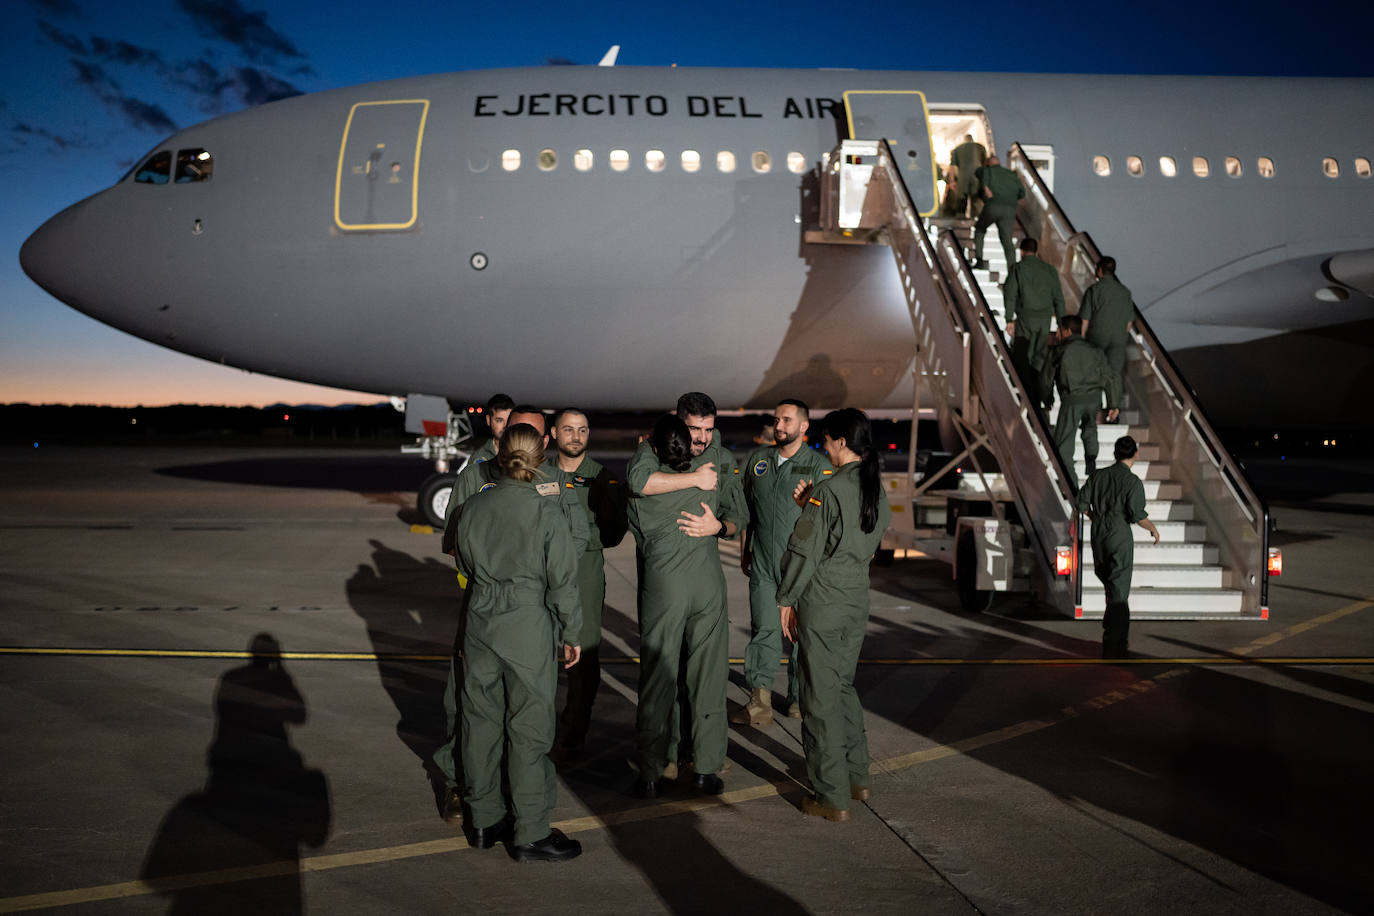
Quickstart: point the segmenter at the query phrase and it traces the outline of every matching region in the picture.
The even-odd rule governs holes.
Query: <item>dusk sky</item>
[[[51,298],[22,274],[17,257],[24,238],[55,212],[110,185],[169,133],[200,121],[286,96],[399,77],[481,68],[596,63],[612,44],[621,44],[620,64],[651,65],[1065,72],[1371,76],[1374,60],[1358,49],[1374,22],[1370,6],[1239,3],[1105,3],[1098,9],[1087,3],[882,4],[865,6],[827,3],[446,3],[398,0],[372,5],[302,0],[1,0],[0,71],[0,403],[232,404],[373,402],[379,398],[244,373],[167,350],[98,323]],[[969,14],[961,24],[949,18],[958,10]]]

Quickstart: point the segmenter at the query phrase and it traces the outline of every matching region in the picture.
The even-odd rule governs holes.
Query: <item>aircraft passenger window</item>
[[[721,151],[717,153],[717,167],[720,172],[725,173],[731,173],[735,170],[736,164],[733,152],[727,151]]]
[[[557,165],[557,155],[554,150],[546,148],[540,151],[538,157],[538,165],[541,171],[550,171],[555,169]]]
[[[763,151],[755,151],[752,155],[751,161],[754,171],[760,173],[766,173],[770,171],[771,167],[771,160],[768,154]]]
[[[1176,162],[1171,156],[1161,156],[1159,160],[1159,166],[1161,174],[1165,177],[1175,177],[1177,172]]]
[[[1240,159],[1236,157],[1226,157],[1225,164],[1225,172],[1228,177],[1237,178],[1242,177],[1242,165]]]
[[[664,170],[666,162],[665,154],[662,150],[652,149],[645,152],[645,168],[652,172],[660,172]]]
[[[609,161],[611,168],[615,171],[626,171],[629,166],[629,156],[628,151],[621,149],[612,149],[609,155]]]
[[[582,171],[587,171],[591,169],[594,161],[592,150],[583,148],[575,151],[574,156],[574,165],[577,170]]]
[[[187,183],[203,181],[209,179],[213,172],[213,156],[202,148],[180,150],[177,155],[175,183]]]
[[[1143,160],[1138,156],[1129,156],[1127,159],[1127,168],[1128,174],[1134,177],[1142,177],[1144,174]]]
[[[1339,165],[1336,159],[1327,157],[1322,160],[1322,167],[1323,173],[1327,178],[1339,178]]]
[[[1095,155],[1093,158],[1093,170],[1096,175],[1104,177],[1110,176],[1111,172],[1110,159],[1104,155]]]
[[[701,157],[699,152],[692,150],[684,150],[681,154],[681,163],[682,169],[686,172],[694,173],[699,171],[701,166]]]
[[[1259,157],[1257,163],[1257,171],[1261,178],[1273,178],[1275,173],[1275,168],[1273,160],[1267,157]]]
[[[520,166],[521,156],[519,151],[514,149],[508,149],[502,152],[502,168],[506,171],[516,171]]]
[[[1367,158],[1359,157],[1355,159],[1355,165],[1356,175],[1360,178],[1371,178],[1371,161]]]
[[[1193,172],[1197,177],[1204,178],[1209,177],[1210,171],[1209,161],[1204,157],[1193,157],[1192,164]]]
[[[162,151],[151,156],[137,169],[134,180],[138,183],[146,183],[159,185],[168,183],[170,176],[172,155],[170,151]]]
[[[803,154],[799,152],[789,152],[787,156],[787,166],[789,171],[795,174],[800,174],[804,172],[806,168],[806,160]]]

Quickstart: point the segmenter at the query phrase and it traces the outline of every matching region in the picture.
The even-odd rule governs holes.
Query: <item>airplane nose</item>
[[[70,298],[72,291],[63,280],[71,275],[75,245],[75,207],[71,207],[48,220],[28,237],[22,245],[19,254],[21,268],[36,283],[55,297],[72,305],[76,305]]]

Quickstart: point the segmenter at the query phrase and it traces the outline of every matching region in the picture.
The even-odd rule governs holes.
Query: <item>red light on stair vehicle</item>
[[[1281,550],[1278,548],[1269,548],[1267,563],[1268,575],[1273,576],[1279,576],[1282,574],[1283,564]]]
[[[1070,547],[1064,546],[1056,547],[1055,566],[1055,572],[1056,576],[1069,576],[1072,570],[1072,552]]]

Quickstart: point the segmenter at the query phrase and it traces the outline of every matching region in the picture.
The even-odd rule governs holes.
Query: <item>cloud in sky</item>
[[[276,63],[282,58],[305,61],[305,56],[292,41],[267,23],[265,11],[247,11],[235,0],[177,0],[177,7],[187,14],[201,33],[207,37],[223,41],[235,47],[248,59],[260,63]]]
[[[30,0],[31,4],[42,13],[62,17],[76,16],[81,11],[74,0]]]

